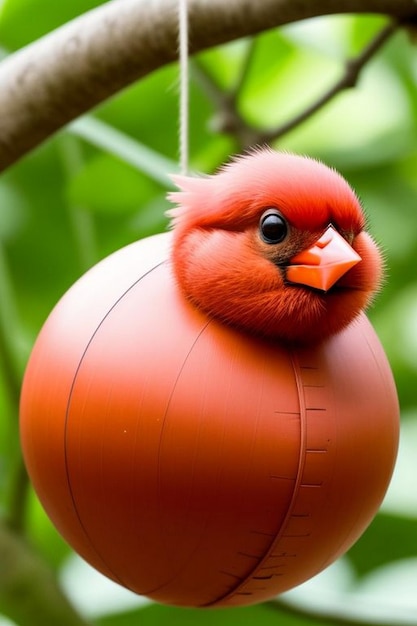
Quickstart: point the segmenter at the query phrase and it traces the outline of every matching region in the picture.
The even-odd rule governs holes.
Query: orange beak
[[[306,285],[326,292],[352,267],[361,261],[361,257],[357,254],[345,239],[330,224],[323,234],[311,248],[303,251],[292,258],[288,267],[286,277],[289,282]]]

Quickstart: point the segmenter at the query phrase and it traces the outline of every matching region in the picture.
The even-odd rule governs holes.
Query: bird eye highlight
[[[259,227],[260,235],[263,241],[268,244],[277,244],[282,242],[286,237],[288,233],[288,226],[285,220],[277,210],[273,209],[267,209],[262,215],[260,219],[260,223]]]

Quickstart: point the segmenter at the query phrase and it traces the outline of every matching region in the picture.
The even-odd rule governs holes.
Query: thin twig
[[[200,61],[195,61],[193,67],[193,75],[214,105],[217,111],[211,123],[213,130],[234,136],[239,145],[239,149],[246,149],[253,145],[267,143],[277,140],[311,117],[344,90],[356,86],[361,73],[367,64],[398,29],[399,23],[396,19],[389,22],[363,50],[358,56],[347,60],[342,77],[314,102],[288,121],[274,128],[262,130],[253,126],[244,119],[238,108],[238,100],[239,92],[247,78],[253,57],[254,47],[250,48],[241,70],[241,74],[234,88],[230,91],[224,91],[210,74],[205,66]]]
[[[241,72],[241,80],[235,85],[231,91],[226,91],[221,88],[202,62],[196,57],[192,62],[191,68],[192,72],[192,76],[195,81],[205,93],[208,99],[214,106],[215,112],[210,121],[210,127],[213,132],[227,134],[234,138],[237,144],[236,149],[239,151],[247,147],[256,143],[259,135],[259,130],[253,127],[245,121],[239,113],[237,105],[239,83],[241,86],[246,79]],[[250,66],[245,63],[246,67]]]
[[[232,101],[236,103],[237,100],[241,92],[244,87],[249,76],[255,54],[258,44],[259,38],[252,37],[249,41],[245,56],[233,88],[230,93],[229,96]]]
[[[276,140],[289,132],[309,118],[333,99],[340,93],[346,89],[352,88],[356,86],[361,72],[368,63],[397,30],[399,25],[397,21],[392,21],[387,24],[365,48],[358,56],[347,60],[345,64],[345,69],[341,78],[314,102],[301,112],[290,120],[275,128],[260,134],[260,143],[269,142]]]

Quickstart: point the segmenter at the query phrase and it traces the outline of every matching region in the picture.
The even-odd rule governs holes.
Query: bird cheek
[[[340,286],[344,286],[369,292],[370,297],[378,291],[383,280],[384,268],[384,261],[380,250],[370,235],[363,231],[355,237],[352,248],[361,256],[362,261],[347,273],[338,283]]]
[[[375,292],[379,289],[384,278],[384,260],[381,251],[373,239],[368,233],[362,232],[357,238],[357,246],[366,266],[366,279],[369,286]]]

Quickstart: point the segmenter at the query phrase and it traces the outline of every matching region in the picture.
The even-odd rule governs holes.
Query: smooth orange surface
[[[304,251],[292,258],[291,263],[287,269],[287,280],[291,282],[309,286],[323,291],[327,291],[350,269],[361,261],[361,257],[357,253],[341,235],[330,225],[323,234],[312,247]]]
[[[293,350],[242,334],[210,319],[187,303],[177,290],[168,259],[170,235],[162,235],[130,245],[93,268],[63,297],[43,328],[27,368],[21,400],[21,439],[28,470],[43,505],[63,537],[92,565],[126,587],[162,602],[190,606],[232,606],[258,602],[288,589],[316,574],[348,549],[371,521],[383,498],[392,473],[398,442],[398,403],[389,364],[371,327],[365,316],[320,347]]]

